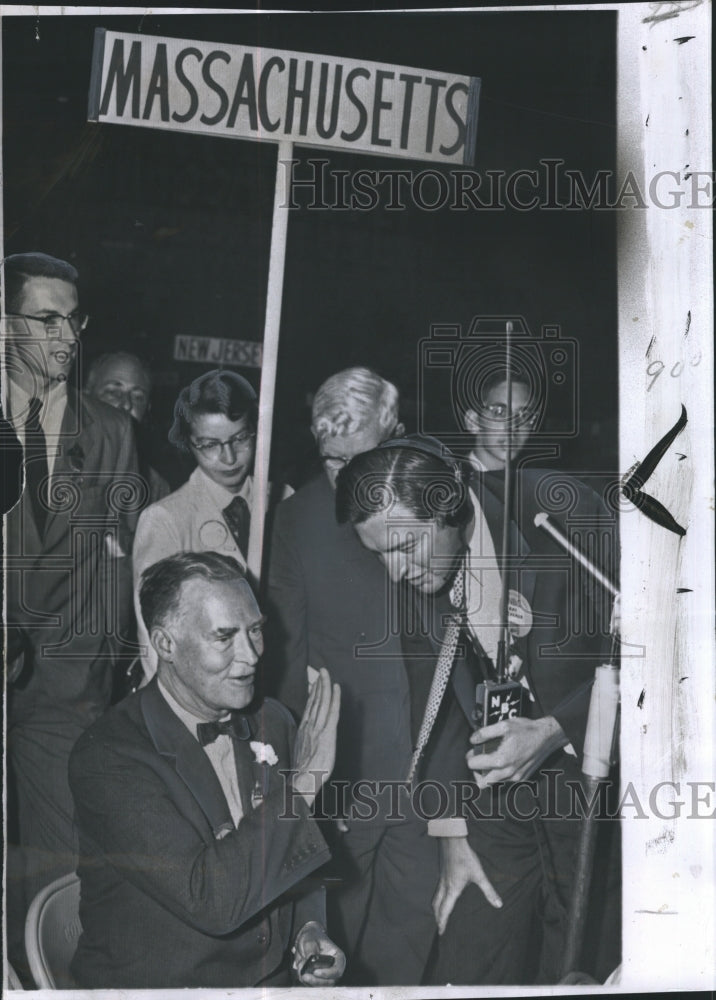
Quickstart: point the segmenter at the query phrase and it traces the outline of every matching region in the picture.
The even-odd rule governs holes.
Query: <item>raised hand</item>
[[[308,804],[312,804],[318,792],[332,771],[335,761],[337,725],[340,707],[340,685],[331,683],[328,671],[323,667],[310,688],[307,702],[297,733],[294,749],[294,767],[293,786],[304,797]]]

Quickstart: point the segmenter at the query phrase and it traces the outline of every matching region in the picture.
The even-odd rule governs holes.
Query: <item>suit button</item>
[[[266,943],[267,938],[265,934],[260,932],[257,936],[257,942],[262,945]]]

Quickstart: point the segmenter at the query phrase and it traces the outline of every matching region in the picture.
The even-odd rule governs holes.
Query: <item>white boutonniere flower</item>
[[[251,741],[249,744],[250,748],[254,753],[256,763],[265,763],[271,766],[278,763],[278,757],[272,746],[258,741]]]

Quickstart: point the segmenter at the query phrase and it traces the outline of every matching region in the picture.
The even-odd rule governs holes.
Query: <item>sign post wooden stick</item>
[[[293,145],[292,141],[281,141],[278,146],[267,293],[263,343],[263,361],[259,399],[259,415],[254,472],[252,513],[247,566],[256,583],[260,583],[265,518],[268,496],[268,479],[279,341],[288,222],[290,187],[290,169],[282,168],[282,161],[287,162],[292,158]]]

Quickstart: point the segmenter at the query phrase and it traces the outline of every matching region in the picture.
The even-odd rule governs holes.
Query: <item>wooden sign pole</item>
[[[259,415],[254,472],[252,512],[247,567],[256,584],[260,584],[265,519],[268,497],[268,480],[277,366],[287,237],[290,190],[290,170],[282,168],[282,161],[290,161],[293,153],[293,141],[279,141],[276,169],[276,179],[273,210],[267,295],[263,342],[263,360],[259,398]]]
[[[683,537],[655,522],[625,500],[621,510],[622,696],[623,963],[620,984],[624,990],[712,989],[715,958],[714,760],[715,708],[713,625],[713,314],[711,258],[713,182],[704,174],[712,158],[709,89],[710,10],[707,6],[673,4],[674,15],[658,18],[665,4],[632,4],[620,10],[619,76],[620,80],[618,174],[621,179],[631,172],[643,192],[660,177],[661,188],[652,187],[662,202],[618,212],[619,250],[620,467],[624,473],[644,457],[687,409],[688,421],[643,487],[687,531]],[[684,178],[684,192],[671,209],[661,193],[675,174]]]

